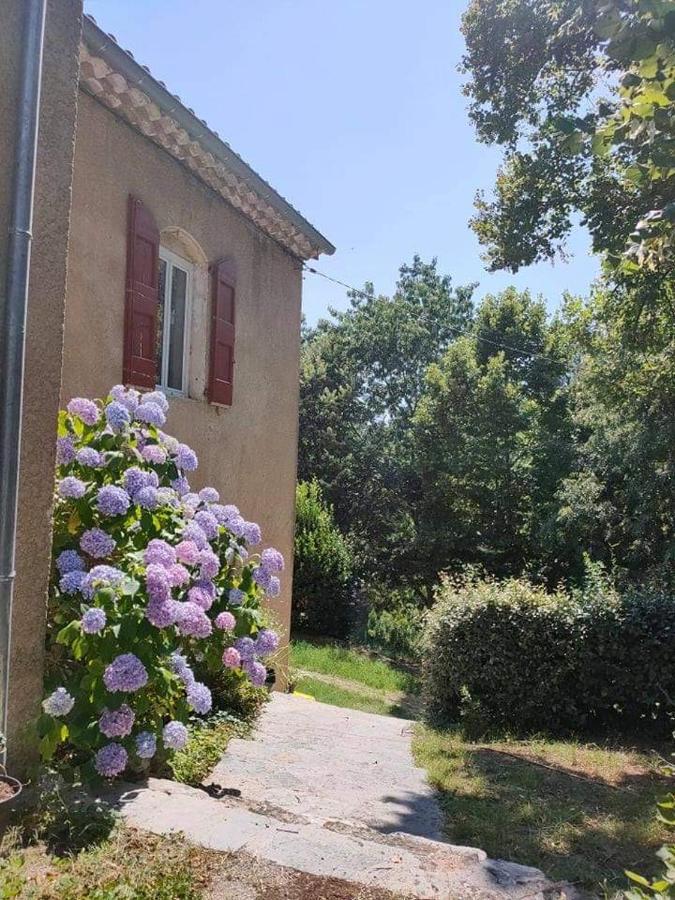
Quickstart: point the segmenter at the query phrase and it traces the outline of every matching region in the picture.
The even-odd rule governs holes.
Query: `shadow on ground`
[[[568,880],[589,888],[626,886],[625,869],[652,875],[660,869],[654,855],[666,836],[655,820],[656,799],[672,788],[667,779],[646,771],[627,772],[615,780],[580,774],[577,770],[538,759],[487,747],[465,745],[462,750],[444,752],[435,761],[435,773],[445,769],[439,800],[445,816],[446,837],[453,842],[483,847],[491,857],[499,857],[538,867],[554,878]]]

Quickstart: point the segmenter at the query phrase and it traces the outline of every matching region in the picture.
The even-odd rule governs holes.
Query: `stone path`
[[[141,788],[129,785],[118,795],[122,813],[130,824],[161,834],[181,830],[189,841],[217,850],[239,851],[313,875],[328,876],[396,892],[404,897],[537,900],[544,897],[573,896],[572,889],[550,883],[538,870],[501,861],[488,860],[483,850],[453,846],[441,840],[441,814],[433,791],[426,782],[423,771],[413,765],[410,748],[412,722],[334,707],[287,695],[275,694],[264,714],[254,740],[233,740],[207,782],[213,795],[169,781],[153,779]]]

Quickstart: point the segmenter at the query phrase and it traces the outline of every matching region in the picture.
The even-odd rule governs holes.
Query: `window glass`
[[[177,390],[183,390],[183,366],[186,304],[187,296],[187,272],[174,265],[172,271],[171,294],[171,313],[169,323],[169,340],[167,382],[167,387]]]
[[[157,317],[156,350],[158,387],[179,391],[185,390],[185,342],[187,325],[190,283],[190,266],[168,251],[160,247],[158,304]]]

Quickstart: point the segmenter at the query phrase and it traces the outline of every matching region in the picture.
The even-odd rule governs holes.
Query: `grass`
[[[22,847],[18,830],[6,837],[0,850],[0,896],[4,898],[29,898],[35,900],[159,900],[196,900],[204,895],[204,888],[210,879],[213,868],[213,854],[188,844],[176,836],[160,837],[121,827],[115,826],[107,838],[86,848],[58,855],[43,841]]]
[[[482,847],[489,855],[539,867],[554,879],[565,879],[595,891],[602,887],[610,893],[626,886],[625,868],[648,875],[660,871],[653,854],[668,839],[665,829],[655,818],[655,800],[669,789],[653,757],[636,751],[606,748],[569,741],[490,742],[475,744],[465,740],[460,731],[439,732],[419,726],[412,746],[417,764],[427,769],[430,781],[439,791],[449,841]]]
[[[395,715],[400,714],[400,707],[398,703],[369,693],[360,693],[356,684],[354,691],[308,676],[302,676],[295,682],[295,686],[298,691],[311,695],[318,701],[336,706],[358,710],[383,715]]]
[[[292,679],[296,690],[313,696],[316,700],[333,705],[383,715],[412,717],[417,688],[416,679],[411,673],[398,669],[387,661],[373,656],[364,651],[333,644],[319,644],[301,640],[292,641],[290,654]]]
[[[206,721],[199,720],[190,726],[190,739],[185,749],[175,753],[168,763],[171,778],[187,784],[198,785],[211,772],[225,751],[230,740],[234,737],[242,737],[249,733],[251,726],[246,723],[225,714],[216,714]]]
[[[315,644],[302,640],[292,641],[290,659],[292,669],[329,675],[385,692],[398,692],[411,690],[414,680],[410,674],[395,668],[384,660],[373,658],[365,652],[333,644]]]

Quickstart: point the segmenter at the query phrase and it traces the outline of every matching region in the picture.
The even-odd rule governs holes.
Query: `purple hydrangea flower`
[[[103,466],[105,461],[102,453],[91,447],[85,447],[76,452],[76,460],[82,466],[95,468]]]
[[[176,450],[175,457],[175,461],[178,468],[184,471],[193,471],[197,469],[198,465],[198,461],[197,456],[193,450],[186,444],[179,444]]]
[[[61,592],[68,595],[76,593],[81,590],[84,581],[86,577],[86,573],[81,570],[73,570],[63,575],[59,582],[59,588]]]
[[[162,737],[164,745],[167,749],[182,750],[187,745],[188,739],[188,732],[186,727],[181,722],[174,720],[165,725],[162,732]]]
[[[144,731],[139,733],[136,737],[135,742],[137,755],[142,759],[150,759],[156,754],[156,739],[155,735],[148,731]]]
[[[67,410],[70,415],[78,418],[86,424],[91,426],[97,422],[99,417],[99,409],[93,401],[85,398],[73,398],[67,405]]]
[[[182,540],[176,547],[176,555],[178,560],[182,563],[193,565],[198,561],[200,552],[196,544],[190,540]]]
[[[194,492],[188,492],[181,497],[182,504],[186,511],[189,511],[193,515],[201,504],[200,496]]]
[[[185,476],[180,476],[172,481],[171,485],[180,497],[190,492],[190,486],[188,481]]]
[[[130,502],[129,494],[123,488],[112,485],[107,485],[100,488],[98,492],[96,501],[98,510],[102,515],[111,517],[125,514],[129,508]]]
[[[162,566],[155,563],[150,563],[146,569],[146,587],[149,598],[157,603],[169,601],[171,595],[171,588],[166,569]]]
[[[124,404],[118,401],[114,401],[105,408],[105,415],[108,425],[113,432],[120,432],[131,422],[131,412]]]
[[[116,776],[123,772],[126,766],[128,758],[127,752],[122,745],[113,742],[106,745],[97,752],[95,758],[95,767],[98,773],[104,777],[111,778]]]
[[[164,628],[175,624],[178,612],[179,603],[171,599],[161,600],[151,599],[146,607],[145,616],[152,625],[157,628]]]
[[[84,561],[80,555],[74,549],[68,549],[61,552],[56,559],[56,565],[60,574],[64,575],[70,572],[84,569]]]
[[[214,623],[217,628],[224,631],[231,631],[235,628],[236,622],[235,617],[229,611],[223,611],[217,615]]]
[[[149,484],[148,473],[144,470],[137,466],[131,466],[125,471],[123,480],[126,491],[132,497],[143,487]]]
[[[119,585],[125,577],[122,571],[114,567],[106,565],[99,565],[92,568],[86,575],[82,583],[81,588],[82,593],[89,601],[93,598],[97,590],[109,588],[113,588]]]
[[[211,592],[204,588],[203,583],[194,585],[188,592],[188,601],[195,604],[205,611],[209,610],[213,603],[214,598]]]
[[[186,657],[176,651],[171,654],[168,663],[169,667],[180,679],[184,685],[189,686],[194,682],[194,675],[187,661]]]
[[[281,589],[281,584],[280,580],[277,576],[271,575],[269,578],[269,582],[266,591],[266,595],[270,598],[275,598],[279,596]]]
[[[73,708],[75,701],[65,688],[61,686],[56,689],[53,693],[42,702],[42,707],[47,714],[53,717],[59,717],[67,715]]]
[[[242,516],[238,515],[228,519],[227,526],[234,535],[238,537],[243,537],[246,526],[246,522]]]
[[[103,679],[106,688],[112,692],[134,692],[144,687],[148,680],[148,674],[142,662],[133,653],[125,653],[115,658],[104,670]]]
[[[225,667],[230,668],[239,668],[241,664],[241,657],[239,651],[234,647],[229,647],[223,652],[222,661]]]
[[[158,491],[155,487],[147,486],[140,489],[136,494],[134,498],[135,502],[145,509],[152,510],[156,508],[159,500]]]
[[[56,459],[57,465],[66,465],[72,462],[75,458],[75,452],[74,439],[69,435],[57,438],[56,447]]]
[[[165,414],[158,403],[146,402],[144,398],[135,411],[135,418],[139,421],[159,427],[165,424],[166,418]]]
[[[238,588],[231,588],[228,594],[228,600],[231,605],[236,606],[240,606],[246,596],[245,592]]]
[[[141,401],[143,404],[152,403],[160,407],[161,411],[167,414],[169,407],[169,403],[164,393],[160,391],[153,391],[142,395]]]
[[[261,559],[261,565],[266,571],[272,574],[276,574],[282,572],[285,566],[284,557],[279,551],[274,548],[267,548],[262,552]]]
[[[148,444],[141,450],[141,454],[144,460],[150,463],[160,465],[166,462],[166,452],[163,448],[156,444]]]
[[[74,476],[67,476],[58,483],[58,491],[61,497],[66,498],[79,499],[86,493],[86,484],[80,479]]]
[[[173,588],[183,586],[190,581],[190,572],[182,565],[177,563],[167,568],[167,574],[170,586]]]
[[[263,590],[267,590],[270,584],[270,581],[272,577],[268,571],[261,566],[257,566],[253,571],[253,579]]]
[[[84,612],[81,621],[81,626],[84,633],[89,634],[96,634],[102,631],[105,627],[107,620],[105,611],[99,607],[91,607]]]
[[[174,437],[163,432],[164,431],[158,430],[158,438],[169,454],[175,454],[179,445],[178,440]]]
[[[219,499],[219,492],[215,488],[207,486],[199,491],[199,495],[202,501],[206,503],[218,503]]]
[[[261,530],[258,524],[251,522],[245,522],[242,531],[242,536],[249,545],[256,546],[261,542],[262,538]]]
[[[182,536],[183,540],[191,541],[196,545],[199,550],[205,549],[208,545],[208,540],[202,528],[197,524],[193,522],[188,522],[183,529]]]
[[[271,630],[265,629],[261,629],[258,633],[255,643],[255,654],[261,657],[267,656],[273,653],[278,649],[279,643],[279,638],[277,633]]]
[[[220,569],[220,561],[217,555],[210,549],[205,549],[200,551],[199,558],[200,572],[202,579],[211,579],[216,577]]]
[[[234,646],[243,661],[252,660],[255,656],[255,642],[249,637],[241,637],[236,640]]]
[[[204,510],[196,512],[194,519],[197,524],[201,527],[209,540],[212,540],[218,537],[219,531],[218,521],[213,514]]]
[[[177,559],[177,550],[167,542],[161,539],[152,539],[148,544],[144,553],[144,560],[146,564],[154,564],[162,566],[166,568],[176,563]]]
[[[138,391],[134,389],[127,389],[122,385],[115,385],[111,391],[111,395],[115,401],[120,403],[133,415],[138,405],[140,396]]]
[[[112,710],[104,709],[99,719],[99,729],[107,738],[120,737],[126,737],[131,733],[135,719],[135,712],[126,704],[122,704],[118,709]]]
[[[191,601],[186,601],[177,604],[178,612],[176,623],[181,634],[185,636],[190,636],[198,638],[206,638],[211,634],[212,630],[211,621],[206,615],[203,609],[197,604]]]
[[[165,506],[170,505],[168,506],[178,507],[179,503],[176,493],[173,489],[165,486],[157,488],[157,501],[158,505]]]
[[[203,715],[209,712],[212,707],[212,697],[211,692],[207,686],[199,682],[194,681],[188,688],[186,696],[188,704],[193,710],[199,714]]]
[[[96,558],[104,558],[109,556],[114,552],[116,545],[116,541],[107,533],[103,530],[98,528],[93,528],[84,532],[80,540],[80,548],[89,555]]]
[[[222,504],[214,503],[209,505],[209,509],[210,513],[215,517],[219,525],[227,525],[227,518],[224,512],[225,508]]]
[[[254,660],[245,660],[243,666],[252,684],[257,687],[263,687],[267,678],[267,671],[264,665]]]

